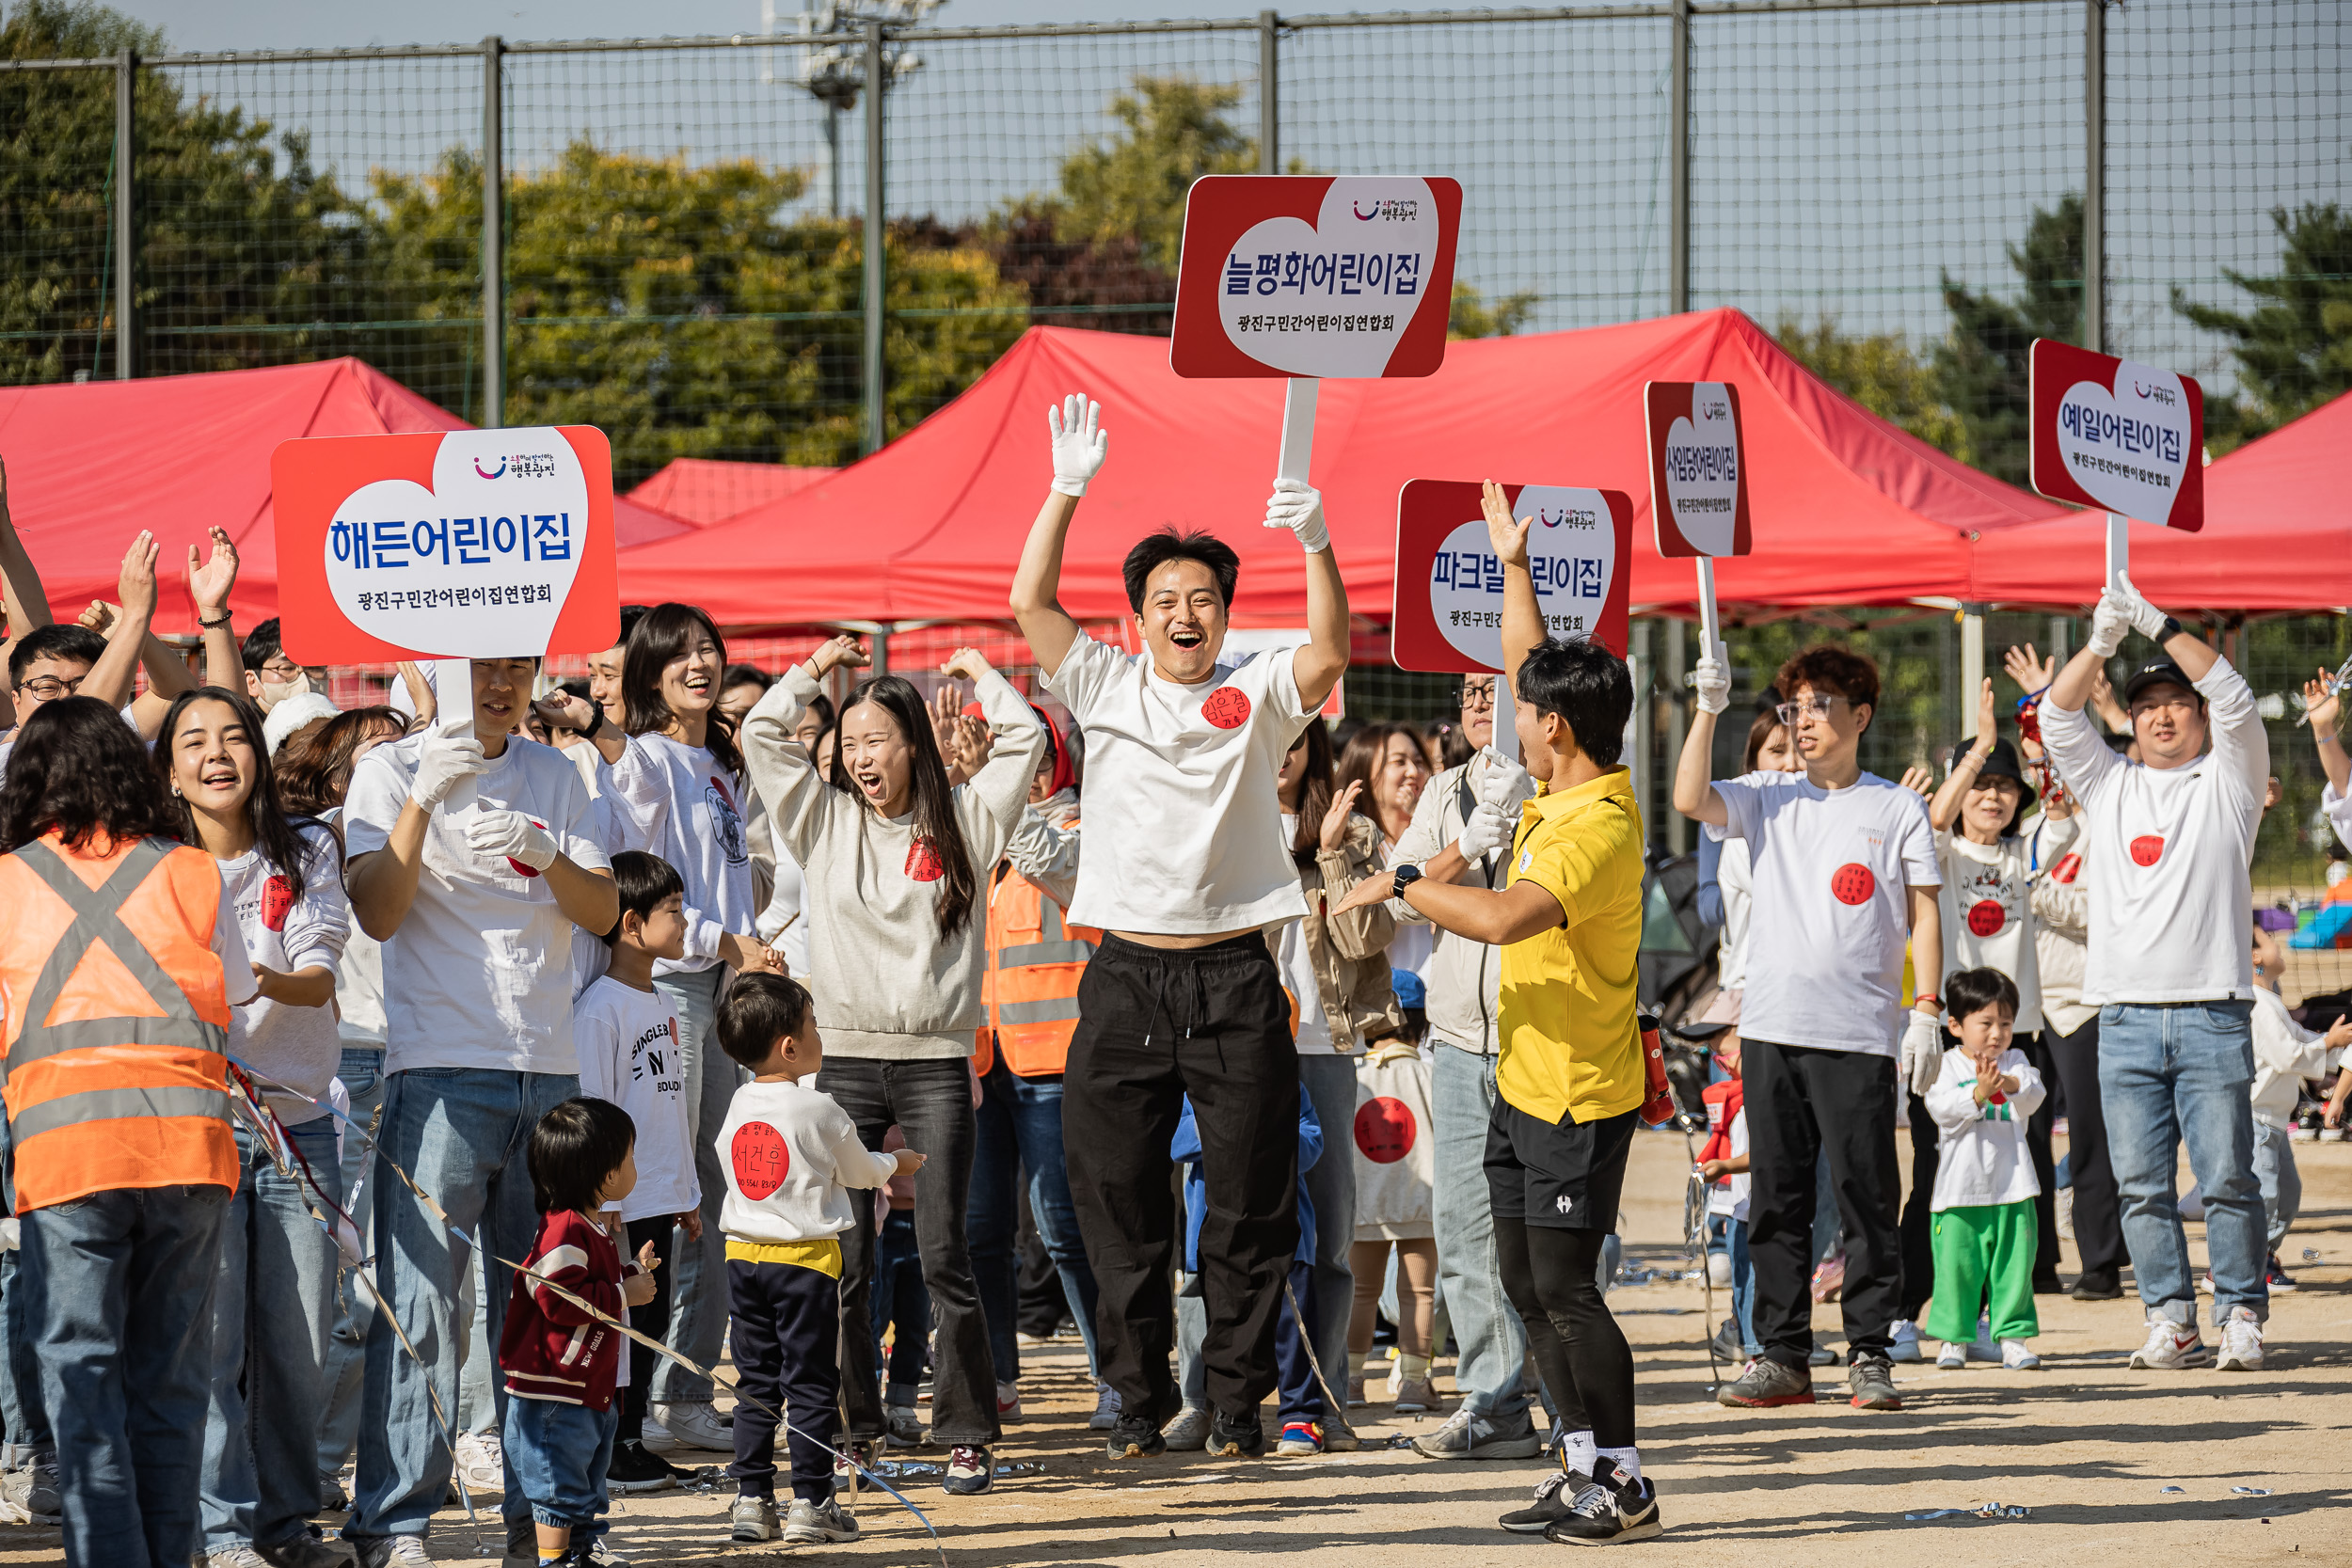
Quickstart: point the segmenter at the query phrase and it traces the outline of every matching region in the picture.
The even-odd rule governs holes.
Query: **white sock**
[[[1596,1465],[1596,1451],[1594,1436],[1590,1430],[1564,1433],[1559,1440],[1565,1468],[1590,1476]]]
[[[1629,1479],[1638,1480],[1641,1474],[1641,1468],[1638,1450],[1632,1447],[1597,1449],[1598,1458],[1613,1462]]]

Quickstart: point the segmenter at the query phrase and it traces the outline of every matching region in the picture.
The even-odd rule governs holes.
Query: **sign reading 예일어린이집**
[[[1748,554],[1752,546],[1738,389],[1730,384],[1648,382],[1644,392],[1655,545],[1661,558],[1712,558]]]
[[[1196,180],[1187,197],[1170,364],[1179,376],[1346,378],[1426,376],[1443,360],[1462,195],[1458,182],[1439,177],[1212,176]]]
[[[1400,489],[1391,610],[1391,659],[1401,669],[1452,673],[1501,670],[1503,569],[1491,546],[1478,483],[1413,480]],[[1590,638],[1624,657],[1629,606],[1631,501],[1623,492],[1569,486],[1503,485],[1514,517],[1529,518],[1530,570],[1548,634],[1565,638]]]
[[[279,444],[272,460],[282,641],[290,655],[306,665],[444,657],[513,657],[596,651],[619,640],[610,443],[594,426],[567,426],[297,439]]]
[[[2198,531],[2202,527],[2202,393],[2197,380],[2048,339],[2037,339],[2029,352],[2029,470],[2033,488],[2043,496],[2185,531]]]

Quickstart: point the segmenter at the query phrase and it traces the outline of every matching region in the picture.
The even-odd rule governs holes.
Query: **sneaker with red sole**
[[[1757,1408],[1815,1403],[1816,1398],[1808,1370],[1791,1369],[1766,1357],[1750,1362],[1740,1377],[1718,1389],[1718,1403],[1731,1407]]]

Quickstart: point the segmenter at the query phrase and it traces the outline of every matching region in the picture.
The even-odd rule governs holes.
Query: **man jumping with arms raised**
[[[1307,912],[1280,823],[1276,774],[1288,750],[1344,672],[1350,634],[1344,591],[1315,491],[1299,480],[1278,480],[1265,525],[1292,529],[1306,552],[1309,643],[1220,661],[1240,562],[1215,535],[1163,528],[1137,544],[1123,562],[1124,588],[1148,651],[1131,657],[1089,637],[1057,601],[1065,537],[1086,488],[1107,455],[1097,406],[1080,394],[1050,411],[1054,484],[1026,542],[1009,601],[1049,689],[1065,703],[1088,737],[1086,846],[1067,919],[1107,933],[1085,970],[1065,1074],[1064,1122],[1071,1190],[1099,1294],[1100,1372],[1122,1400],[1108,1452],[1122,1459],[1162,1452],[1161,1425],[1182,1408],[1169,1366],[1176,1226],[1168,1147],[1189,1093],[1203,1146],[1208,1217],[1199,1244],[1208,1323],[1202,1354],[1214,1418],[1209,1452],[1255,1457],[1265,1446],[1257,1408],[1278,1381],[1273,1346],[1284,1283],[1295,1245],[1298,1069],[1285,993],[1263,932]]]

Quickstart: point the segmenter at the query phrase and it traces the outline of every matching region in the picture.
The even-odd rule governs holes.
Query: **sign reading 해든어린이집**
[[[1722,383],[1648,382],[1644,392],[1655,545],[1661,558],[1745,556],[1752,547],[1746,474],[1737,387]]]
[[[568,426],[296,439],[280,443],[272,458],[282,643],[304,664],[358,663],[443,657],[513,657],[597,651],[619,640],[610,443],[594,426]]]
[[[2202,393],[2197,380],[2048,339],[2037,339],[2029,352],[2029,472],[2034,490],[2046,497],[2185,531],[2198,531],[2202,527]]]
[[[1442,177],[1212,176],[1198,179],[1188,191],[1170,357],[1173,372],[1184,377],[1403,377],[1433,374],[1443,361],[1462,196],[1458,182]]]
[[[1478,483],[1412,480],[1400,489],[1391,610],[1391,658],[1400,669],[1467,673],[1501,670],[1503,570],[1490,542]],[[1530,571],[1548,635],[1590,639],[1624,657],[1629,603],[1631,501],[1623,492],[1569,486],[1503,485],[1514,516],[1529,520]]]

